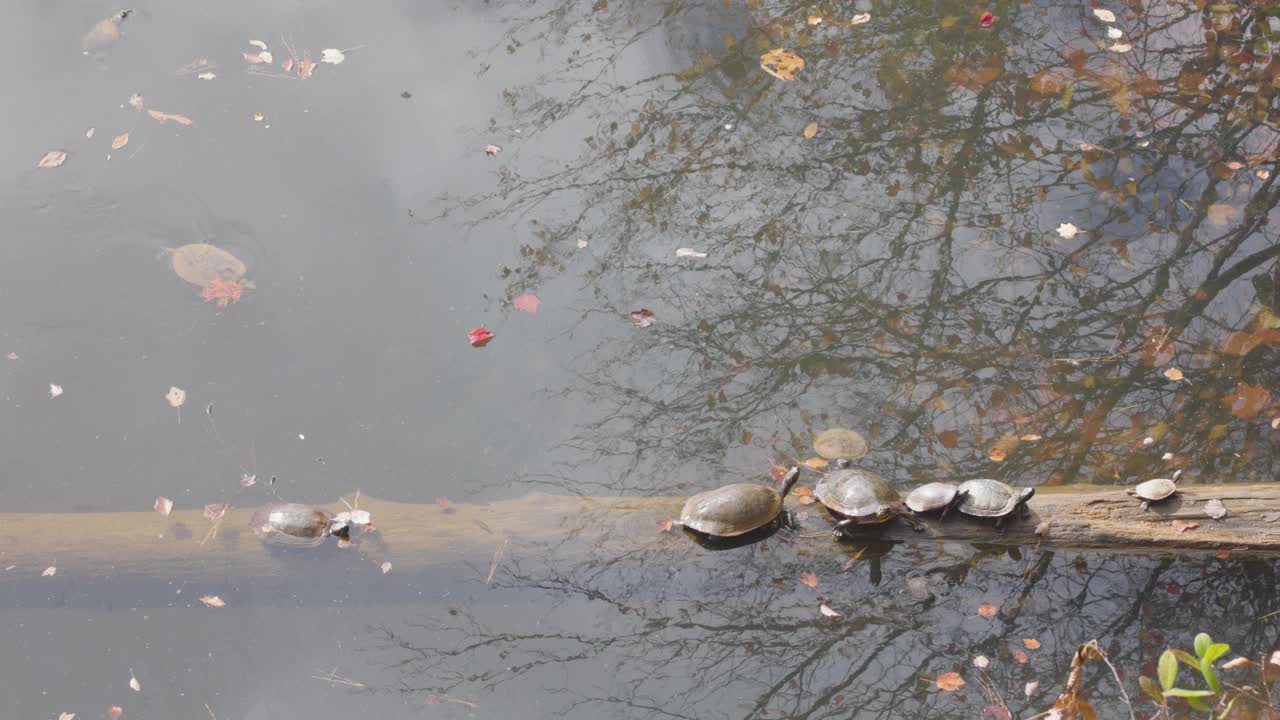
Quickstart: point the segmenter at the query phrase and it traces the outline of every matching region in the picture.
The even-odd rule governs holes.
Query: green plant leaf
[[[1221,688],[1217,678],[1216,673],[1211,663],[1203,660],[1200,671],[1211,691],[1215,694],[1221,692]]]
[[[1216,694],[1208,690],[1194,690],[1175,687],[1165,691],[1164,695],[1171,697],[1194,698],[1211,697]]]
[[[1233,697],[1227,705],[1221,714],[1218,715],[1218,720],[1225,720],[1238,697]]]
[[[1206,651],[1212,643],[1212,639],[1210,635],[1203,632],[1196,635],[1194,639],[1194,649],[1197,656],[1204,657]]]
[[[1223,643],[1214,643],[1208,647],[1206,651],[1202,656],[1202,662],[1212,663],[1230,651],[1230,645]]]
[[[1166,702],[1160,690],[1152,679],[1146,676],[1139,676],[1139,683],[1141,688],[1153,702],[1160,706],[1164,706]]]
[[[1187,698],[1187,702],[1192,708],[1208,712],[1211,712],[1211,707],[1199,698]]]
[[[1158,677],[1161,687],[1166,691],[1172,689],[1176,680],[1178,670],[1177,659],[1173,651],[1167,649],[1160,657],[1158,663]]]
[[[1184,651],[1176,649],[1171,649],[1166,652],[1171,652],[1176,658],[1191,667],[1199,670],[1199,659]]]

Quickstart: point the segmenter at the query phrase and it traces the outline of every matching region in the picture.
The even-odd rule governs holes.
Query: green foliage
[[[1182,650],[1166,649],[1159,658],[1158,669],[1159,691],[1149,678],[1139,677],[1141,687],[1157,704],[1167,708],[1169,698],[1181,698],[1193,709],[1212,713],[1214,707],[1226,703],[1225,708],[1219,717],[1224,717],[1234,703],[1235,698],[1223,698],[1221,685],[1218,679],[1214,664],[1231,649],[1226,643],[1215,643],[1208,633],[1198,633],[1193,642],[1194,656]],[[1208,689],[1195,689],[1180,687],[1176,684],[1180,662],[1198,671]]]

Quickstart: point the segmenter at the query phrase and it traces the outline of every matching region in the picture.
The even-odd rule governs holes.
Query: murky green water
[[[865,463],[898,484],[986,475],[1018,484],[1123,483],[1178,472],[1194,482],[1269,481],[1277,474],[1276,344],[1280,344],[1280,246],[1267,223],[1276,205],[1276,88],[1269,16],[1232,5],[1115,6],[1117,39],[1086,5],[814,4],[549,0],[517,3],[220,3],[201,7],[139,4],[108,51],[83,56],[80,36],[117,7],[20,2],[2,31],[10,125],[0,140],[6,238],[1,251],[0,374],[7,411],[0,416],[6,511],[145,511],[160,494],[182,507],[266,502],[268,477],[288,499],[321,503],[354,491],[406,502],[496,500],[534,491],[611,496],[684,494],[813,457],[812,435],[835,425],[861,430],[873,447]],[[1078,643],[1098,638],[1143,713],[1136,680],[1169,643],[1186,648],[1201,629],[1254,656],[1275,650],[1276,564],[919,544],[871,551],[846,573],[809,540],[783,534],[762,544],[716,554],[596,552],[569,565],[513,553],[488,585],[484,566],[378,585],[323,562],[293,589],[220,580],[231,607],[206,612],[153,577],[145,592],[111,583],[111,569],[48,589],[28,577],[4,580],[5,703],[15,717],[100,716],[119,704],[127,717],[297,718],[352,711],[378,717],[973,718],[1000,702],[1021,718],[1051,706]],[[254,287],[222,309],[172,273],[162,249],[210,241],[242,258]],[[1129,717],[1108,671],[1091,667],[1085,685],[1102,718]],[[348,49],[342,65],[319,64],[307,80],[280,68],[289,51],[318,60],[323,48]],[[786,47],[806,60],[792,82],[762,72],[760,54]],[[953,693],[921,680],[952,670],[968,681]],[[250,39],[267,43],[274,63],[249,66]],[[472,349],[466,333],[482,324],[497,337]],[[145,108],[190,117],[193,126],[155,120]],[[68,153],[61,167],[34,167],[50,149]],[[512,307],[527,292],[541,300],[535,315]],[[908,577],[927,579],[928,600],[908,593]],[[188,392],[180,411],[164,401],[170,385]],[[655,322],[638,328],[628,314],[644,308]],[[819,575],[816,591],[796,582],[802,571]]]

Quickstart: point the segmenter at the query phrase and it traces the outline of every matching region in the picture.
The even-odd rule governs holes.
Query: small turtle
[[[833,529],[833,535],[840,538],[846,526],[861,524],[876,524],[886,522],[897,516],[902,505],[902,498],[887,480],[869,470],[851,467],[847,459],[840,459],[836,464],[838,469],[827,474],[815,486],[814,495],[831,511],[842,518]]]
[[[905,504],[912,512],[919,513],[941,511],[940,519],[945,519],[947,513],[963,501],[967,495],[967,491],[961,493],[957,484],[942,482],[931,482],[913,489],[906,497]]]
[[[1160,478],[1142,482],[1133,488],[1126,490],[1127,494],[1137,497],[1141,501],[1140,506],[1143,511],[1148,510],[1150,504],[1166,500],[1177,492],[1176,481],[1172,479]]]
[[[996,527],[1000,529],[1006,517],[1019,508],[1025,516],[1027,512],[1026,503],[1035,493],[1035,488],[1015,488],[994,479],[975,479],[962,482],[956,492],[966,494],[958,507],[961,513],[977,517],[990,517],[996,519]]]
[[[342,535],[348,529],[345,524],[335,522],[334,516],[321,508],[297,503],[275,503],[256,510],[251,521],[251,526],[256,536],[265,543],[305,547],[319,546],[330,535]]]
[[[82,51],[86,54],[93,52],[105,50],[121,37],[119,26],[133,11],[129,10],[123,10],[99,21],[83,36],[81,43]]]
[[[717,537],[732,537],[742,535],[763,527],[783,515],[783,500],[799,478],[799,467],[793,467],[784,478],[781,491],[765,485],[750,483],[730,484],[694,495],[687,500],[682,509],[679,523],[688,529],[706,535]]]

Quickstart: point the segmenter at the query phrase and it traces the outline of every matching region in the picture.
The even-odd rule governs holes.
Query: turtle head
[[[781,497],[785,498],[798,480],[800,475],[800,472],[798,466],[793,466],[783,479],[783,485],[781,491]]]
[[[852,466],[852,461],[847,458],[837,458],[833,463],[836,468],[841,469],[846,469]]]
[[[1025,504],[1035,495],[1035,488],[1031,487],[1026,487],[1019,492],[1018,501],[1019,504]]]
[[[117,13],[113,18],[117,23],[122,21],[126,19],[134,12],[132,9],[126,9]]]

